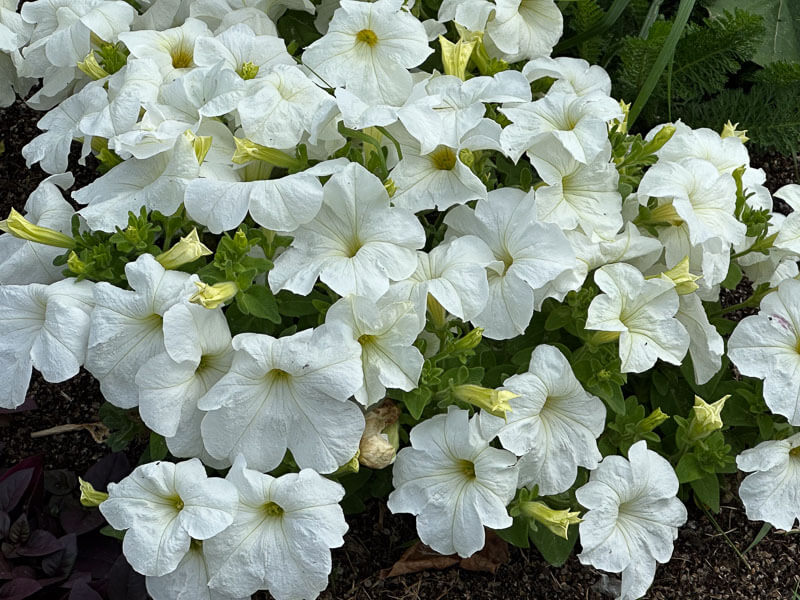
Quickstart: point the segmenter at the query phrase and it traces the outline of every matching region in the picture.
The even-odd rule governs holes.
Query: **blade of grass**
[[[636,119],[649,99],[664,70],[673,58],[674,52],[680,37],[687,23],[696,0],[681,0],[676,16],[669,34],[634,103],[630,110],[628,121],[628,125],[631,129]]]
[[[698,503],[705,514],[717,530],[723,537],[728,544],[733,549],[736,554],[743,562],[748,569],[752,571],[752,567],[743,554],[736,546],[728,536],[707,508],[702,503]]]
[[[650,29],[658,16],[660,7],[664,0],[652,0],[651,4],[646,15],[640,32],[639,37],[643,39],[647,39]]]
[[[630,0],[615,0],[602,20],[588,30],[562,41],[555,46],[554,51],[559,52],[577,45],[604,33],[612,27],[622,14],[630,2]]]
[[[749,546],[743,551],[743,554],[746,554],[766,537],[767,534],[771,531],[772,527],[769,523],[764,523],[764,524]]]

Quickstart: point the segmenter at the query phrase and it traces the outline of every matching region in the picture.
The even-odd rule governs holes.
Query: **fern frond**
[[[785,61],[777,61],[769,64],[755,73],[752,77],[753,81],[772,84],[780,86],[791,85],[800,83],[800,63]]]

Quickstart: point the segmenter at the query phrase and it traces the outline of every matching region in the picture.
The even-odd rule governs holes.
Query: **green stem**
[[[340,121],[338,125],[338,130],[341,135],[361,141],[364,144],[368,144],[374,147],[380,162],[383,174],[381,179],[385,179],[388,174],[388,170],[383,152],[383,148],[380,142],[373,137],[361,131],[346,127],[343,122]]]

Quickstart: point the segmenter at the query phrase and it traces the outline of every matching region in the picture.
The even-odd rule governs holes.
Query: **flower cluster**
[[[277,599],[314,598],[326,587],[332,555],[347,528],[340,505],[354,470],[393,468],[389,510],[414,514],[420,539],[438,552],[469,556],[482,548],[486,526],[523,545],[556,535],[582,544],[581,562],[622,575],[621,599],[644,595],[687,517],[677,491],[685,483],[710,507],[720,474],[736,469],[720,416],[725,400],[692,408],[693,392],[713,393],[731,364],[763,388],[742,411],[766,417],[775,435],[734,459],[748,475],[740,491],[749,516],[789,530],[800,515],[800,346],[799,219],[774,214],[763,171],[752,167],[742,136],[669,122],[640,137],[628,134],[628,106],[611,97],[611,81],[603,69],[576,58],[550,56],[564,25],[554,0],[308,1],[34,0],[17,12],[14,0],[0,4],[1,103],[43,81],[28,103],[48,111],[23,155],[52,175],[32,193],[25,208],[0,223],[0,374],[13,384],[0,390],[0,408],[22,405],[32,367],[52,382],[67,380],[82,366],[99,380],[104,398],[121,412],[133,410],[179,462],[151,461],[111,488],[99,508],[112,527],[125,531],[124,552],[155,598],[244,598],[265,588]],[[761,311],[733,327],[719,302],[721,287],[734,287],[743,274],[754,284]],[[93,152],[104,174],[71,194],[77,211],[61,196],[74,182],[66,167],[77,139],[81,160]],[[800,186],[787,186],[776,195],[800,209]],[[655,389],[675,381],[686,390],[662,402]],[[304,34],[282,26],[287,9]],[[209,478],[205,466],[228,474]]]

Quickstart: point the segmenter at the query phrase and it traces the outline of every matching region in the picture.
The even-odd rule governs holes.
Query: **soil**
[[[549,567],[535,549],[510,548],[510,560],[492,575],[453,568],[384,579],[380,571],[389,568],[416,539],[413,517],[389,513],[383,502],[371,501],[363,513],[347,517],[350,528],[343,547],[333,551],[333,567],[329,587],[320,597],[325,600],[429,600],[452,599],[475,600],[586,600],[611,598],[618,578],[582,565],[574,555],[560,568]],[[741,554],[756,537],[763,524],[748,521],[737,498],[729,493],[720,514],[715,517],[722,534],[706,513],[690,505],[688,523],[680,529],[672,560],[659,568],[647,598],[654,600],[681,599],[800,600],[800,538],[794,534],[772,531],[741,559]],[[95,442],[86,430],[31,439],[31,433],[67,423],[88,423],[97,421],[97,411],[103,401],[98,386],[89,373],[84,372],[66,384],[49,384],[34,374],[24,411],[0,414],[0,470],[33,453],[44,453],[46,468],[66,468],[80,473],[110,450]],[[0,138],[5,144],[5,152],[0,158],[0,215],[5,216],[11,207],[21,210],[29,193],[47,176],[37,167],[27,169],[20,149],[39,132],[34,125],[41,115],[19,103],[0,111]],[[793,159],[774,155],[754,157],[751,164],[765,168],[771,192],[786,183],[798,181]],[[92,166],[84,167],[70,164],[79,188],[95,178]],[[724,304],[734,304],[747,289],[734,290]],[[785,213],[787,207],[777,200],[775,209]]]

